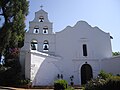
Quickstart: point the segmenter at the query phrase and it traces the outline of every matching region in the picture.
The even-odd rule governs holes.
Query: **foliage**
[[[0,85],[10,86],[11,85],[15,85],[16,83],[20,78],[20,64],[18,59],[13,59],[15,60],[7,60],[9,61],[6,65],[1,67],[0,70]],[[11,82],[12,82],[12,83],[11,84]]]
[[[27,80],[21,79],[20,70],[20,65],[18,57],[19,55],[19,47],[20,49],[23,45],[25,29],[25,18],[28,14],[28,10],[29,2],[28,0],[0,0],[0,20],[2,21],[0,29],[0,61],[3,54],[5,57],[5,65],[0,66],[0,85],[14,85],[18,83],[19,81],[23,83],[27,83]]]
[[[120,52],[112,52],[113,56],[116,56],[120,55]]]
[[[103,71],[101,71],[98,78],[94,79],[93,79],[86,84],[85,86],[85,90],[120,90],[120,76],[113,76],[112,74],[108,74]]]
[[[17,85],[26,85],[30,83],[30,79],[20,79],[19,81],[18,79]]]
[[[98,77],[105,80],[111,77],[113,75],[111,73],[107,73],[102,70],[101,70],[99,74],[98,73]]]
[[[18,48],[8,48],[8,50],[6,50],[5,55],[6,59],[5,57],[6,61],[5,59],[5,63],[6,65],[8,61],[9,63],[9,59],[10,60],[18,59],[19,57],[20,49]]]
[[[28,8],[29,2],[26,0],[0,0],[0,18],[2,19],[3,23],[0,28],[0,56],[4,54],[3,53],[5,54],[3,55],[9,54],[4,52],[7,52],[8,52],[9,48],[21,48],[23,45],[24,35],[25,31],[24,27],[25,29],[25,16],[29,15],[28,14]],[[1,61],[1,56],[0,59]]]
[[[102,90],[101,87],[107,82],[103,79],[102,79],[96,78],[98,79],[92,79],[91,81],[87,81],[89,82],[85,85],[85,90]]]
[[[113,76],[108,79],[103,87],[104,88],[106,88],[106,90],[120,90],[120,77],[118,76]]]
[[[66,81],[62,79],[58,79],[60,80],[56,80],[54,83],[54,90],[62,90],[60,89],[64,90],[67,89],[68,85],[67,81]]]

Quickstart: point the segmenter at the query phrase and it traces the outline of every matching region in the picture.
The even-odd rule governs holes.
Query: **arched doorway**
[[[81,84],[86,84],[88,80],[89,81],[92,77],[93,79],[93,74],[91,66],[88,64],[84,64],[83,66],[82,64],[81,71]]]

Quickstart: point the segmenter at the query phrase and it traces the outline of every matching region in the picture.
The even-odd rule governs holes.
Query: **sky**
[[[112,44],[112,50],[115,52],[120,52],[120,0],[27,0],[30,1],[29,5],[29,14],[26,18],[26,29],[29,30],[29,21],[31,21],[33,20],[35,16],[35,12],[39,11],[41,9],[40,6],[43,5],[43,11],[44,9],[47,13],[48,11],[48,17],[51,22],[53,22],[53,31],[56,32],[63,30],[66,26],[74,26],[77,22],[78,21],[82,20],[85,21],[93,27],[97,26],[98,27],[105,32],[110,33],[110,35],[114,38],[111,40]]]

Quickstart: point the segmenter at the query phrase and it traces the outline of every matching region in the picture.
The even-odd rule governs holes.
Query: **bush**
[[[99,77],[88,82],[85,86],[85,90],[120,90],[120,76],[112,76],[112,74],[108,74],[102,71],[102,72],[100,75],[99,73]]]
[[[99,78],[106,79],[104,80],[111,78],[109,77],[114,76],[110,73],[107,73],[102,70],[101,69],[99,76],[98,74]]]
[[[119,76],[112,76],[111,78],[108,79],[104,85],[103,88],[106,88],[106,90],[120,90],[120,77]],[[105,89],[104,90],[105,90]]]
[[[102,79],[96,78],[98,79],[92,79],[91,81],[87,81],[89,82],[85,85],[85,90],[102,90],[101,87],[107,82],[103,79]]]
[[[18,59],[9,59],[5,61],[8,61],[7,64],[6,64],[1,67],[0,68],[0,85],[9,86],[17,85],[16,84],[17,82],[20,78],[20,71],[21,69],[20,64]]]
[[[26,85],[30,83],[30,79],[22,79],[18,81],[17,85]]]
[[[60,79],[61,80],[56,80],[54,83],[54,90],[63,90],[67,89],[68,85],[67,81]]]

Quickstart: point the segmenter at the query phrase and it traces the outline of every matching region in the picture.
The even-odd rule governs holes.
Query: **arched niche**
[[[37,50],[38,46],[38,41],[34,39],[31,41],[31,50]]]
[[[39,22],[44,22],[44,17],[42,16],[39,17]]]
[[[48,28],[49,27],[45,26],[43,28],[43,34],[48,34]]]
[[[44,40],[43,45],[43,51],[48,52],[49,50],[49,44],[48,40]]]
[[[39,27],[37,26],[35,26],[33,32],[33,33],[38,34],[39,32]]]

